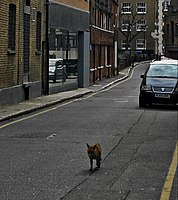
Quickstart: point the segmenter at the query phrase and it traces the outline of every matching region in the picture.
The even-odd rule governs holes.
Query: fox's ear
[[[90,147],[88,143],[86,143],[87,147],[89,148]]]

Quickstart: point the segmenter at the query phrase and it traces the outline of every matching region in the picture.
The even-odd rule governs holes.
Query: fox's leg
[[[101,158],[97,158],[96,163],[97,167],[100,168],[101,162]]]
[[[93,159],[90,159],[90,171],[94,170],[93,169]]]

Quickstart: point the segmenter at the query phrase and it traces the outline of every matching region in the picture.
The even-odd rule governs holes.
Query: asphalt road
[[[128,79],[115,85],[104,91],[67,102],[55,106],[29,115],[25,120],[21,120],[24,116],[12,120],[16,122],[0,130],[0,200],[84,200],[88,199],[101,200],[160,200],[163,189],[172,161],[177,139],[178,121],[178,115],[176,107],[155,106],[151,108],[140,109],[138,105],[138,100],[139,86],[141,81],[140,76],[147,66],[144,64],[134,69],[132,76]],[[102,147],[102,164],[99,170],[89,171],[89,160],[86,153],[87,148],[86,144],[100,143]],[[173,179],[173,187],[171,187],[170,200],[175,200],[177,195],[177,184],[175,179]]]

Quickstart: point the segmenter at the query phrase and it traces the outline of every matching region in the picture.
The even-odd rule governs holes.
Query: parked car
[[[139,101],[139,106],[141,107],[145,107],[154,103],[167,104],[178,104],[178,60],[164,60],[160,61],[156,61],[152,62],[145,72],[145,73],[141,75],[142,80],[140,88]]]
[[[66,80],[66,67],[67,66],[63,65],[63,59],[49,59],[49,80],[53,80],[51,81],[56,82],[56,80],[62,79],[63,82],[67,81]]]

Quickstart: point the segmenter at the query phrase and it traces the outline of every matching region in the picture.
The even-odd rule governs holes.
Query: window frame
[[[131,3],[129,2],[123,2],[122,4],[121,13],[126,14],[131,14]]]
[[[168,11],[168,9],[171,3],[171,0],[165,0],[163,3],[163,11]]]
[[[130,28],[129,29],[130,24],[130,20],[123,20],[121,26],[121,30],[125,32],[129,30]],[[131,31],[131,30],[130,29],[130,31]]]
[[[143,19],[139,20],[136,22],[136,31],[140,31],[141,32],[146,31],[147,27],[147,21]]]
[[[146,40],[142,39],[137,39],[136,42],[136,50],[145,50],[146,48]],[[137,46],[140,45],[140,47]],[[140,42],[141,41],[143,42]]]
[[[126,48],[126,40],[121,40],[121,49],[125,50]],[[128,50],[130,50],[131,49],[130,44],[129,42],[128,46]]]
[[[138,2],[137,5],[136,10],[137,14],[146,14],[147,10],[147,6],[146,2]],[[140,12],[139,10],[140,8]]]

